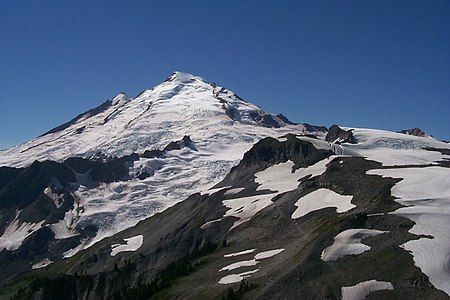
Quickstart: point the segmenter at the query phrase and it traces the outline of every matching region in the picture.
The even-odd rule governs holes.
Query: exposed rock
[[[198,151],[195,146],[194,142],[191,140],[189,136],[185,135],[182,140],[176,141],[174,141],[168,144],[163,150],[163,151],[167,151],[180,150],[185,147],[187,147],[195,151]]]
[[[291,121],[286,117],[282,114],[277,114],[276,117],[277,117],[287,124],[292,125],[296,125],[298,124]],[[305,123],[304,125],[306,125]]]
[[[352,130],[348,130],[346,131],[342,129],[337,125],[332,125],[329,129],[327,134],[325,138],[326,141],[338,144],[345,143],[350,143],[355,144],[358,142],[357,141],[353,135]]]
[[[261,140],[252,147],[249,151],[245,153],[243,158],[239,164],[233,168],[224,180],[216,186],[237,185],[248,180],[253,177],[253,174],[270,166],[290,160],[294,162],[294,170],[300,167],[305,167],[311,165],[332,155],[334,153],[330,150],[316,149],[310,142],[298,139],[291,133],[286,136],[287,141],[281,142],[276,139],[269,137]]]
[[[307,123],[303,123],[303,124],[308,132],[326,132],[329,130],[324,126],[311,125]]]
[[[407,129],[399,131],[399,133],[400,133],[422,137],[429,136],[426,133],[419,128],[413,128],[411,129]]]
[[[155,150],[146,150],[142,155],[141,153],[141,157],[146,158],[164,158],[165,156],[165,151],[157,149],[153,149]]]

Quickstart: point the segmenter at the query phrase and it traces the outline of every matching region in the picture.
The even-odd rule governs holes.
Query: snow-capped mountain
[[[312,127],[292,123],[282,116],[277,116],[267,113],[257,106],[243,100],[231,91],[206,81],[199,77],[184,73],[176,72],[166,80],[152,89],[143,91],[134,99],[121,93],[98,107],[81,114],[71,121],[55,128],[31,141],[2,152],[0,158],[0,165],[18,167],[30,165],[34,160],[42,160],[62,161],[66,158],[76,156],[88,158],[101,156],[120,157],[134,153],[141,153],[148,149],[161,149],[173,140],[179,140],[186,134],[196,143],[199,149],[205,149],[205,154],[218,155],[228,155],[225,159],[238,160],[243,152],[241,147],[248,151],[251,144],[260,138],[268,135],[277,135],[281,132],[297,131],[302,132]],[[324,132],[326,128],[312,128]]]
[[[0,297],[29,298],[117,299],[171,298],[182,299],[272,299],[365,299],[448,299],[450,292],[448,258],[450,254],[450,146],[431,137],[334,125],[328,129],[292,123],[282,116],[272,115],[241,99],[232,92],[188,74],[175,73],[164,82],[132,99],[121,94],[30,142],[0,153],[0,240]]]
[[[77,237],[78,241],[72,242],[69,250],[64,247],[64,256],[68,257],[104,238],[134,225],[139,221],[167,208],[193,193],[205,190],[223,179],[232,167],[238,163],[244,153],[259,139],[269,136],[280,136],[287,133],[324,135],[327,128],[293,123],[281,115],[276,116],[266,112],[257,106],[243,100],[233,92],[190,74],[175,72],[162,83],[152,89],[143,91],[134,99],[122,93],[66,123],[53,129],[33,140],[0,153],[0,165],[8,178],[17,170],[26,170],[15,178],[18,185],[40,178],[35,184],[33,191],[22,191],[21,202],[13,200],[15,191],[9,190],[4,196],[10,204],[4,207],[3,219],[0,223],[0,249],[13,250],[18,249],[26,238],[41,229],[49,228],[57,241]],[[42,207],[43,198],[53,200],[54,206],[37,213],[36,206]]]

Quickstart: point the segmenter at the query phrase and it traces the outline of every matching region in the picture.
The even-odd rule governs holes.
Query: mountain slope
[[[33,252],[28,240],[35,240],[38,235],[53,257],[44,257],[52,261],[71,256],[105,238],[134,225],[138,222],[183,200],[191,194],[207,189],[222,180],[232,167],[238,163],[244,153],[259,139],[269,136],[280,136],[288,133],[325,135],[326,128],[292,123],[281,115],[273,115],[250,103],[243,100],[233,92],[190,74],[175,72],[161,84],[150,90],[146,90],[133,99],[122,93],[66,123],[53,129],[33,140],[0,153],[0,217],[0,250],[14,267],[12,274],[19,270],[26,270],[42,260],[42,251]]]
[[[192,75],[176,72],[164,82],[132,99],[121,93],[114,98],[29,142],[0,153],[0,297],[59,299],[80,299],[103,298],[125,299],[158,298],[283,298],[288,299],[321,298],[420,298],[447,299],[450,294],[450,275],[448,264],[450,238],[448,231],[450,216],[450,146],[427,136],[417,136],[378,130],[333,126],[329,129],[303,124],[294,124],[281,115],[272,115],[245,101],[230,91]]]
[[[267,138],[259,141],[215,188],[191,196],[184,201],[110,238],[106,239],[63,262],[57,262],[37,271],[17,284],[23,288],[16,294],[20,299],[38,295],[45,297],[94,298],[109,297],[127,299],[152,297],[156,298],[213,299],[222,297],[304,299],[316,298],[343,299],[377,298],[447,299],[450,294],[449,277],[446,258],[450,252],[448,232],[450,189],[449,146],[430,138],[422,138],[378,130],[343,128],[351,131],[357,142],[337,145],[303,136],[288,135],[277,139]]]
[[[256,106],[243,100],[234,93],[224,88],[205,81],[201,78],[186,73],[175,72],[166,81],[150,90],[145,90],[134,99],[128,97],[122,93],[96,108],[81,114],[71,121],[53,129],[38,138],[3,152],[0,157],[0,165],[15,166],[13,167],[30,165],[35,159],[61,161],[72,156],[88,157],[109,156],[119,157],[148,149],[160,149],[173,140],[181,139],[184,135],[188,135],[201,147],[206,148],[212,152],[219,150],[226,153],[231,144],[249,144],[248,140],[255,141],[268,133],[277,134],[274,128],[291,127],[295,131],[306,131],[306,126],[293,124],[285,118],[269,114]],[[325,132],[326,128],[313,128]],[[233,159],[240,159],[238,154]]]

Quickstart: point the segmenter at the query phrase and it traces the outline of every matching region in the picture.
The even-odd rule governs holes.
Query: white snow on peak
[[[179,140],[185,135],[189,135],[200,149],[210,154],[221,150],[222,157],[237,159],[247,150],[251,144],[264,137],[270,136],[277,137],[291,132],[300,134],[306,131],[304,125],[287,125],[282,128],[270,128],[261,125],[255,116],[268,114],[257,106],[241,99],[233,92],[222,87],[206,82],[202,78],[177,71],[167,80],[150,90],[146,90],[133,100],[122,93],[113,98],[111,106],[96,114],[88,114],[63,130],[41,136],[29,142],[22,144],[0,153],[0,166],[27,166],[35,160],[50,160],[61,161],[71,156],[92,157],[101,154],[118,157],[136,152],[142,152],[147,149],[161,149],[174,140]]]
[[[175,71],[169,78],[169,80],[174,81],[176,81],[182,83],[189,83],[193,81],[193,80],[206,81],[202,78],[197,76],[191,75],[193,74],[177,71]]]
[[[388,282],[373,280],[368,280],[370,281],[365,281],[357,284],[353,286],[346,287],[342,287],[341,291],[342,293],[342,300],[363,300],[372,292],[384,290],[393,290],[393,287],[392,283]]]
[[[321,255],[321,259],[324,261],[334,261],[344,256],[349,255],[357,255],[362,253],[371,249],[370,246],[366,245],[361,242],[364,238],[381,234],[387,232],[385,231],[374,230],[368,229],[350,229],[344,231],[340,233],[335,237],[332,245],[324,249]]]
[[[117,95],[111,100],[111,104],[114,106],[121,105],[123,105],[132,100],[134,100],[133,99],[129,97],[125,94],[121,92]]]
[[[133,153],[141,154],[146,150],[162,149],[173,141],[181,140],[186,134],[191,137],[198,151],[187,148],[169,152],[166,158],[142,158],[129,164],[131,177],[147,172],[150,176],[142,180],[136,179],[105,184],[93,188],[80,179],[77,183],[79,187],[75,193],[77,212],[76,218],[70,213],[65,220],[51,227],[60,239],[72,235],[74,227],[86,223],[96,225],[99,229],[97,236],[76,249],[80,249],[134,225],[139,221],[167,208],[186,198],[192,193],[201,192],[221,181],[229,171],[257,141],[268,136],[277,137],[290,133],[303,134],[307,131],[304,125],[286,125],[279,128],[265,127],[256,116],[268,115],[261,108],[243,100],[230,90],[207,82],[201,78],[190,74],[176,72],[164,82],[132,99],[122,93],[111,99],[111,105],[85,115],[65,129],[41,136],[33,140],[0,153],[0,166],[24,167],[37,160],[63,161],[67,158],[75,156],[89,158],[104,155],[112,157],[120,157]],[[85,175],[79,174],[79,178]]]

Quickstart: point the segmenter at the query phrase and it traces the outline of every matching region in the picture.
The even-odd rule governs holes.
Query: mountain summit
[[[91,158],[103,155],[119,157],[133,153],[163,147],[173,140],[181,139],[184,135],[188,135],[200,145],[212,149],[220,148],[221,152],[231,144],[235,145],[239,140],[246,144],[268,135],[278,135],[276,128],[292,127],[293,123],[282,116],[277,116],[266,112],[257,106],[243,100],[232,91],[208,82],[199,77],[187,73],[175,72],[165,81],[152,89],[143,91],[134,99],[121,93],[97,107],[79,115],[69,122],[55,128],[33,140],[3,152],[0,158],[0,165],[17,166],[27,166],[35,160],[48,160],[61,161],[71,156]],[[306,126],[297,125],[285,131],[306,132]],[[326,128],[320,127],[308,127],[309,130],[325,132]]]

